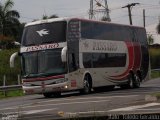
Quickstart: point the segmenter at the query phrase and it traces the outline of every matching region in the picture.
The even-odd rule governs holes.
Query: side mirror
[[[10,67],[13,68],[14,68],[15,57],[16,58],[18,56],[18,52],[16,52],[12,54],[10,58]]]
[[[62,62],[66,62],[67,60],[67,46],[66,46],[62,49],[61,54],[61,56]]]

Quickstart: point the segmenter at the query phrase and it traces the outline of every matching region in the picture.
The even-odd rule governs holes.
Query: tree
[[[106,21],[111,22],[111,19],[108,18],[104,16],[104,17],[101,18],[101,21]]]
[[[45,15],[44,14],[42,18],[43,20],[53,18],[57,18],[59,17],[55,14],[54,14],[50,16]]]
[[[160,33],[160,21],[159,24],[157,26],[157,31],[159,35]]]
[[[154,43],[154,39],[152,35],[150,33],[147,37],[148,43],[150,45]]]
[[[19,13],[17,12],[19,11],[13,10],[12,9],[13,5],[14,7],[14,2],[11,0],[6,0],[4,4],[0,3],[0,34],[4,35],[5,36],[12,36],[16,37],[18,33],[18,28],[20,24],[19,20],[18,20],[20,17]]]
[[[13,42],[13,38],[12,37],[8,37],[6,36],[0,35],[0,49],[7,49],[14,48],[15,47]]]

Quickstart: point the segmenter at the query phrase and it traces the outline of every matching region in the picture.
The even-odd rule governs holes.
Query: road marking
[[[78,98],[74,98],[74,100],[71,96],[71,98],[66,98],[62,99],[58,100],[60,99],[56,100],[55,99],[53,100],[49,100],[40,102],[36,102],[36,104],[40,104],[50,102],[60,102],[69,101],[82,100],[96,99],[104,99],[109,98],[107,99],[113,98],[117,98],[122,97],[120,98],[127,97],[136,97],[140,95],[124,95],[126,96],[122,95],[124,96],[113,96],[99,97],[92,97]],[[33,103],[31,104],[29,105],[31,105],[35,104]]]
[[[90,101],[78,102],[74,102],[64,103],[65,100],[66,101],[83,100],[96,99],[104,99],[117,98],[132,97],[136,97],[140,95],[127,95],[129,96],[126,95],[124,96],[114,96],[100,97],[94,97],[80,98],[70,99],[72,98],[69,99],[68,97],[66,100],[66,98],[58,100],[59,99],[55,100],[50,100],[39,102],[34,103],[30,104],[23,105],[16,107],[18,106],[7,108],[1,109],[0,111],[5,110],[9,110],[21,108],[25,108],[36,107],[42,106],[53,105],[63,105],[76,104],[89,103],[89,102],[93,103],[100,102],[105,102],[110,100],[106,100],[94,101]],[[63,103],[51,104],[47,104],[43,105],[44,103],[48,103],[46,102],[63,102]],[[41,104],[39,105],[37,105],[37,104]],[[34,104],[35,104],[36,104],[35,106]]]
[[[79,112],[65,112],[62,111],[58,112],[58,115],[62,117],[66,117],[64,118],[69,117],[74,117],[82,115],[94,115],[92,116],[99,115],[104,115],[108,114],[108,111],[93,111]]]
[[[136,109],[139,111],[160,111],[160,108],[147,108],[145,109]]]
[[[59,108],[51,108],[53,109],[48,109],[34,110],[23,111],[13,112],[9,112],[5,113],[6,115],[9,114],[7,115],[14,114],[25,114],[25,115],[37,113],[45,112],[46,111],[57,110]]]
[[[124,95],[126,96],[122,95],[124,96],[120,95],[122,96],[118,95],[120,96],[113,96],[99,97],[92,97],[78,98],[74,98],[73,100],[73,97],[69,98],[60,99],[56,100],[55,99],[53,100],[49,100],[40,102],[36,102],[36,104],[39,104],[49,102],[56,102],[56,101],[60,102],[61,100],[61,102],[65,101],[69,101],[80,100],[95,99],[99,99],[112,98],[123,97],[121,98],[126,97],[136,97],[140,95]],[[32,103],[32,105],[33,105],[33,104]]]
[[[133,106],[122,108],[115,109],[111,110],[108,111],[110,112],[123,111],[132,111],[137,109],[142,108],[150,107],[160,105],[160,103],[147,103],[149,104],[141,105]]]
[[[0,109],[3,110],[9,110],[21,108],[21,109],[24,108],[22,109],[26,108],[30,108],[39,107],[43,107],[44,105],[44,107],[48,106],[52,106],[65,105],[78,104],[84,104],[89,103],[93,103],[106,102],[110,100],[100,100],[98,101],[90,101],[76,102],[63,103],[51,104],[37,105],[32,106],[34,105],[30,106],[18,107],[10,108]]]
[[[23,111],[22,110],[22,114],[29,115],[27,114],[32,114],[39,113],[47,111],[56,110],[58,108],[51,108],[53,109],[48,109],[36,110]]]

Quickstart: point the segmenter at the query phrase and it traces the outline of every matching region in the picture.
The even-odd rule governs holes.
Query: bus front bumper
[[[51,92],[62,92],[71,90],[69,86],[68,82],[64,82],[64,83],[55,84],[49,85],[35,86],[22,86],[23,90],[25,94],[41,94]]]

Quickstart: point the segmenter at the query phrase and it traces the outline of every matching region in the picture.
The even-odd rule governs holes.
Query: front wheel
[[[53,97],[61,97],[61,92],[56,92],[52,94],[55,96]]]
[[[43,93],[44,97],[47,98],[51,98],[53,94],[51,93]]]
[[[89,81],[89,78],[86,76],[83,83],[83,88],[80,92],[84,94],[88,94],[91,93],[91,85]]]

